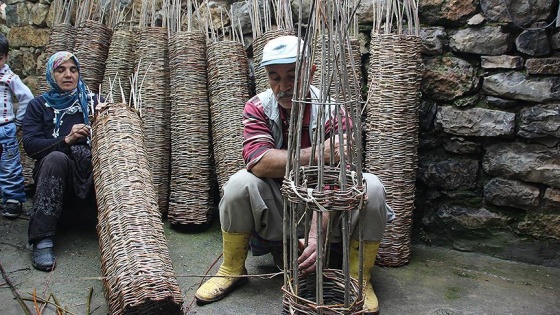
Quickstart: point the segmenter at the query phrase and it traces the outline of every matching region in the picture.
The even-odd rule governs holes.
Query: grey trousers
[[[283,197],[280,190],[280,183],[273,179],[257,177],[244,168],[233,175],[224,186],[222,198],[219,205],[221,227],[224,231],[234,233],[245,233],[254,230],[264,239],[272,241],[281,241],[283,237]],[[377,176],[365,172],[363,176],[367,184],[367,200],[365,205],[364,226],[363,236],[365,241],[380,241],[385,230],[386,223],[394,218],[394,214],[391,208],[386,204],[384,187]],[[329,237],[332,242],[342,242],[341,221],[341,215],[333,218],[331,233]],[[358,228],[359,211],[350,211],[350,232],[352,239],[359,239]]]

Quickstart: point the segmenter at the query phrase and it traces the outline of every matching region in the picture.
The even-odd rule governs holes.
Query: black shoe
[[[5,205],[2,214],[3,217],[9,219],[14,219],[18,217],[22,212],[22,206],[21,202],[17,201],[9,200]]]
[[[271,248],[271,253],[273,257],[274,264],[278,269],[283,270],[284,266],[283,255],[283,247],[281,246],[274,246],[272,247]]]
[[[35,244],[34,246],[33,244],[32,263],[33,267],[38,270],[45,271],[50,271],[54,270],[55,264],[55,259],[53,247],[49,247],[41,249],[37,249]]]

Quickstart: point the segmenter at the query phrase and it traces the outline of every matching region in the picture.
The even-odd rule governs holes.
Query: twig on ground
[[[6,245],[14,247],[18,249],[25,249],[25,247],[24,246],[20,246],[13,244],[5,242],[0,242],[0,245]]]
[[[47,300],[46,300],[43,298],[35,296],[36,300],[42,303],[49,304],[54,306],[58,309],[70,315],[75,315],[75,314],[69,311],[67,307],[63,307],[58,305],[54,302]],[[23,300],[28,301],[34,301],[34,299],[32,298],[23,298]],[[28,314],[31,315],[31,314],[32,313]],[[40,313],[38,314],[40,315]]]
[[[22,308],[25,312],[26,315],[31,315],[31,312],[11,282],[6,273],[1,263],[0,264],[0,270],[5,281],[5,282],[10,288],[16,299]]]
[[[93,291],[93,287],[90,287],[88,297],[87,299],[86,314],[89,315],[91,314],[90,310],[91,306],[91,302]]]
[[[57,308],[57,315],[59,314],[62,309],[63,311],[63,309],[59,301],[54,294],[55,293],[51,293],[50,297],[48,298],[52,297],[53,300]],[[66,314],[66,310],[64,313]]]
[[[205,272],[205,276],[203,276],[201,280],[198,284],[198,289],[201,286],[203,281],[210,271],[216,264],[223,255],[223,253],[221,253],[210,265]],[[193,298],[189,304],[184,308],[184,313],[188,313],[195,301],[195,297],[193,297]]]
[[[34,307],[36,311],[37,315],[41,315],[41,310],[37,302],[36,289],[34,289],[32,295],[32,299]]]

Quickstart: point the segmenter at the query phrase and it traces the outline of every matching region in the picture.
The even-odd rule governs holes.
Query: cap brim
[[[295,63],[297,59],[296,57],[289,57],[291,58],[286,58],[269,60],[261,62],[260,65],[262,67],[269,65],[280,64],[288,64]]]

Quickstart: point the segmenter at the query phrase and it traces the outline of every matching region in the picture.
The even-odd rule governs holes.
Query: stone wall
[[[560,38],[558,18],[558,0],[420,0],[420,19],[422,24],[423,54],[425,70],[422,85],[422,100],[420,106],[420,138],[416,204],[413,235],[414,241],[452,247],[459,250],[480,252],[503,258],[560,267]],[[44,60],[41,54],[47,41],[53,15],[49,0],[4,0],[0,10],[0,31],[7,34],[12,46],[9,64],[33,90],[37,91],[37,60]],[[363,0],[359,9],[361,37],[364,66],[368,65],[368,40],[371,27],[372,1]],[[211,1],[211,8],[232,6],[232,10],[243,24],[248,50],[252,39],[246,1]]]
[[[504,258],[560,267],[560,52],[560,39],[557,26],[558,0],[511,1],[495,0],[466,1],[420,0],[425,72],[422,84],[421,129],[414,236],[427,243],[451,246],[459,250],[483,252]]]

